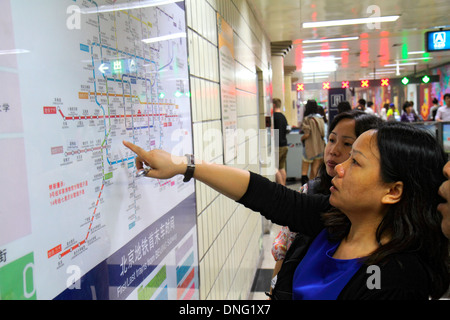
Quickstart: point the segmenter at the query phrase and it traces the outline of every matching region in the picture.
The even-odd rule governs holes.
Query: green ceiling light
[[[428,84],[430,81],[431,80],[429,76],[425,75],[422,79],[422,82],[426,84]]]
[[[409,78],[405,77],[400,81],[405,85],[406,85],[410,82]]]

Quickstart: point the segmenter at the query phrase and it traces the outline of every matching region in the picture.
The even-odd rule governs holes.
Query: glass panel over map
[[[180,155],[193,152],[184,1],[44,0],[5,0],[0,3],[0,146],[2,153],[0,160],[0,299],[198,299],[198,268],[194,182],[183,183],[181,176],[165,181],[136,176],[135,155],[123,146],[122,140],[130,141],[147,150],[158,148]]]

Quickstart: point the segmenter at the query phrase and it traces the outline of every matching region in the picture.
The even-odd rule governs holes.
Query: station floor
[[[271,250],[273,242],[275,238],[278,234],[281,228],[281,226],[275,224],[271,224],[269,231],[263,235],[263,255],[261,264],[255,275],[254,280],[249,298],[251,300],[267,300],[268,298],[265,293],[269,291],[270,287],[270,282],[272,277],[275,261],[272,255]],[[288,180],[286,185],[290,188],[298,191],[300,189],[301,185],[300,181],[297,180],[291,181]]]

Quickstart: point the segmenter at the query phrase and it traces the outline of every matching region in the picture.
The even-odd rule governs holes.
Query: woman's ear
[[[383,196],[382,200],[381,200],[383,204],[394,204],[400,201],[403,193],[403,186],[404,188],[403,182],[399,181],[398,182],[392,183],[388,185],[389,189],[385,196]]]

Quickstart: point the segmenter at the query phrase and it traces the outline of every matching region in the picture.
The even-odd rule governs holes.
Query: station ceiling
[[[291,73],[293,79],[305,83],[328,81],[353,81],[365,79],[396,78],[427,72],[431,68],[450,63],[450,51],[434,52],[425,52],[425,32],[450,29],[450,1],[446,0],[278,0],[247,0],[262,24],[274,47],[291,44],[284,57],[285,70]],[[390,21],[385,22],[359,21],[354,19],[377,18]],[[309,26],[309,22],[330,22],[331,26]],[[346,20],[341,23],[361,23],[348,25],[339,25],[339,20]]]

